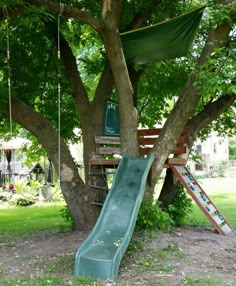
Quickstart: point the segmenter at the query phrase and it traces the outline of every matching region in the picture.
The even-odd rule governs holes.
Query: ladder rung
[[[94,172],[95,173],[91,172],[87,174],[90,175],[104,175],[111,174],[115,174],[115,172],[99,172],[101,173],[97,172],[98,173]]]
[[[107,191],[110,189],[108,188],[100,186],[90,185],[89,185],[90,188],[98,189]]]
[[[99,206],[103,206],[103,204],[98,202],[92,202],[91,204]]]

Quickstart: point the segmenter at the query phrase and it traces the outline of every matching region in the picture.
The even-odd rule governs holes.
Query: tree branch
[[[7,8],[7,13],[2,9],[0,9],[0,21],[2,21],[8,18],[8,17],[13,18],[20,15],[24,14],[25,11],[25,7],[22,5],[17,5],[13,7],[15,8],[14,9],[12,8]]]
[[[124,4],[125,1],[123,0],[118,0],[114,1],[110,0],[103,0],[102,11],[102,17],[103,19],[106,23],[111,22],[112,22],[114,26],[119,27]],[[108,21],[106,20],[109,19]]]
[[[12,116],[13,120],[32,133],[39,140],[46,150],[49,156],[52,160],[57,171],[59,162],[58,159],[58,132],[52,126],[50,122],[41,114],[37,112],[32,108],[17,98],[12,96],[11,98],[12,108]],[[65,166],[70,160],[70,168],[73,169],[73,172],[79,181],[79,186],[84,186],[83,180],[79,176],[72,157],[68,148],[63,139],[62,138],[60,142],[61,152],[61,162],[62,166],[64,162]],[[5,106],[1,105],[1,111],[5,116],[9,116],[9,111],[6,105]],[[62,180],[66,181],[68,179],[62,176]],[[68,162],[68,158],[70,159]]]
[[[145,20],[150,16],[153,11],[153,10],[157,5],[161,4],[162,1],[160,0],[152,0],[150,4],[146,9],[143,9],[136,14],[130,24],[128,25],[127,30],[131,30],[139,28],[143,25]]]
[[[100,79],[96,89],[95,95],[93,103],[95,106],[99,104],[100,103],[104,104],[104,100],[110,97],[114,86],[114,82],[110,66],[108,62],[105,63],[104,68],[100,77]]]
[[[72,51],[67,41],[62,33],[60,33],[60,50],[61,56],[65,69],[65,73],[71,89],[71,92],[73,96],[78,104],[78,107],[85,107],[89,105],[90,104],[88,98],[87,92],[81,78],[79,71],[78,71],[76,59],[72,52]],[[55,47],[56,49],[57,47],[58,36],[57,33],[57,26],[55,23],[51,22],[46,22],[45,25]]]
[[[177,139],[180,135],[183,129],[187,123],[198,103],[200,99],[200,95],[197,89],[193,85],[194,80],[195,82],[195,77],[192,73],[189,78],[173,109],[167,119],[163,127],[161,132],[154,145],[153,151],[156,155],[158,159],[155,164],[155,176],[159,177],[165,161],[169,154],[171,149],[175,146]],[[224,22],[209,33],[205,46],[200,57],[196,66],[196,71],[198,68],[198,66],[202,65],[212,53],[214,48],[222,47],[227,44],[229,38],[229,34],[231,29],[230,25],[226,22]]]
[[[72,92],[76,100],[79,105],[84,107],[89,105],[89,102],[87,92],[83,83],[79,72],[77,66],[76,59],[72,52],[71,48],[70,48],[68,43],[62,34],[61,35],[61,55],[65,68],[66,76],[70,84]]]
[[[63,17],[68,18],[73,18],[81,21],[86,24],[90,25],[93,28],[99,33],[103,24],[102,21],[101,21],[97,19],[87,12],[83,10],[81,10],[75,7],[67,5],[63,5],[63,12],[62,10]],[[53,2],[48,0],[27,0],[23,3],[28,4],[37,7],[46,9],[49,13],[60,15],[62,6],[58,3]],[[15,17],[22,14],[26,11],[27,6],[23,5],[16,5],[12,8],[8,8],[8,15],[11,19],[11,17]],[[5,11],[0,11],[0,20],[3,20],[7,18],[7,15],[3,12]]]
[[[233,104],[236,99],[236,94],[234,94],[228,95],[228,94],[219,98],[213,102],[210,102],[205,105],[204,109],[191,119],[189,121],[186,126],[190,139],[190,144],[191,146],[191,142],[195,141],[198,134],[205,126],[209,125],[212,121],[216,120],[219,116]]]

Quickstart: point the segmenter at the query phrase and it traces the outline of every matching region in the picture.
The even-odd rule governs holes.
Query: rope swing
[[[10,134],[10,149],[6,150],[4,150],[7,160],[8,163],[7,170],[9,174],[9,180],[11,180],[12,169],[11,168],[11,161],[13,145],[13,134],[12,111],[11,92],[12,88],[11,79],[11,66],[10,61],[11,63],[10,50],[10,33],[9,20],[9,16],[8,11],[6,6],[4,6],[3,9],[3,13],[6,18],[6,45],[7,53],[6,57],[7,63],[7,71],[8,81],[7,79],[8,85],[8,96],[9,116],[9,122]]]
[[[9,111],[10,129],[10,138],[12,142],[13,133],[12,114],[11,94],[11,73],[10,56],[10,34],[9,21],[9,17],[8,12],[6,7],[4,5],[3,10],[3,12],[6,17],[6,31],[7,57],[8,78],[8,97]]]
[[[63,12],[64,8],[64,4],[62,3],[60,3],[60,11],[57,18],[57,64],[58,62],[57,68],[58,86],[57,85],[58,91],[58,182],[59,188],[60,190],[61,176],[61,141],[60,143],[61,135],[61,71],[60,67],[61,53],[61,49],[60,42],[61,38],[60,37],[61,23],[61,19]]]

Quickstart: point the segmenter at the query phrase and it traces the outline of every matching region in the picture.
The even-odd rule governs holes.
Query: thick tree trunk
[[[60,182],[62,193],[71,212],[77,229],[81,230],[90,228],[96,222],[97,215],[91,205],[91,199],[87,188],[79,175],[73,159],[67,146],[62,139],[60,142],[61,154],[61,159],[59,163],[58,149],[58,134],[55,130],[45,118],[25,104],[13,97],[12,100],[12,108],[13,120],[17,122],[37,137],[47,151],[48,153],[48,157],[51,159],[56,170],[59,170],[59,165],[60,163]]]
[[[137,136],[138,116],[136,108],[134,107],[133,98],[133,90],[128,71],[122,47],[119,30],[119,19],[120,15],[116,13],[116,6],[118,2],[112,1],[110,10],[108,10],[104,16],[104,26],[101,31],[101,35],[103,39],[103,41],[107,54],[112,72],[115,86],[118,98],[119,105],[120,125],[120,129],[121,145],[122,153],[127,153],[132,156],[139,156],[138,147]]]
[[[170,168],[168,168],[166,172],[165,180],[159,197],[158,199],[161,203],[161,207],[165,209],[167,207],[174,202],[176,194],[178,189],[178,185],[179,183],[175,176]]]
[[[89,167],[89,159],[91,158],[92,154],[96,152],[95,137],[97,135],[101,135],[102,131],[103,115],[104,111],[105,101],[111,95],[113,87],[113,80],[109,65],[105,64],[93,101],[89,103],[87,92],[84,86],[77,68],[77,64],[76,59],[65,38],[61,34],[61,52],[62,58],[65,68],[66,76],[71,88],[71,92],[74,97],[77,108],[80,114],[83,145],[83,158],[85,178],[85,183],[91,196],[91,202],[95,201],[101,203],[105,200],[105,194],[101,191],[96,190],[89,187],[91,184],[91,179]],[[92,184],[103,187],[107,187],[103,177],[96,176],[92,179],[97,181]],[[101,208],[94,206],[94,215],[98,216]]]

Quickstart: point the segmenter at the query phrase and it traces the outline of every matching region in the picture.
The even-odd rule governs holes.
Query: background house
[[[23,163],[25,159],[25,155],[22,151],[23,147],[28,143],[28,141],[22,138],[14,138],[9,141],[0,140],[0,182],[3,183],[7,180],[10,180],[12,176],[16,175],[20,173],[23,167]]]
[[[227,136],[223,137],[219,137],[216,133],[212,133],[204,142],[197,140],[193,147],[199,158],[196,162],[190,160],[188,164],[192,172],[198,175],[207,175],[211,177],[221,175],[218,173],[223,171],[221,169],[227,166],[229,162],[229,141]]]
[[[26,158],[26,154],[23,150],[23,148],[29,144],[30,142],[23,138],[21,138],[17,137],[19,138],[14,138],[9,141],[0,140],[0,187],[5,186],[6,183],[13,182],[19,179],[23,176],[27,176],[31,170],[23,165]]]

